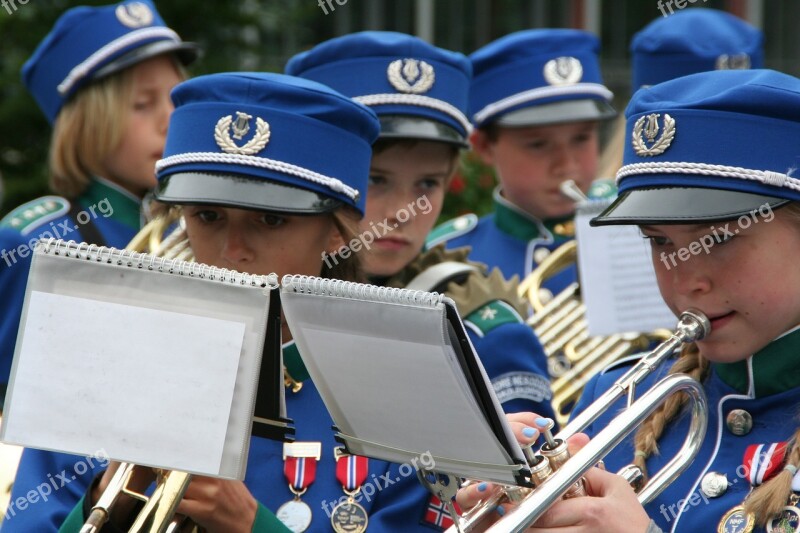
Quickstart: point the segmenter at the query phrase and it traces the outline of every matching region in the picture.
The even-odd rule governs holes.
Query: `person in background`
[[[140,0],[99,7],[76,7],[65,12],[22,68],[23,82],[53,127],[49,157],[51,195],[36,199],[11,210],[0,222],[0,353],[0,408],[8,382],[32,249],[39,238],[55,238],[123,248],[140,228],[140,203],[145,193],[155,185],[154,164],[162,155],[172,104],[169,97],[170,90],[187,76],[182,68],[198,56],[198,46],[183,41],[167,26],[149,0]]]
[[[599,40],[585,31],[566,29],[541,29],[517,32],[496,40],[470,55],[474,74],[470,94],[470,118],[475,127],[471,137],[472,147],[485,163],[493,167],[500,183],[494,194],[495,212],[481,219],[472,214],[459,217],[440,226],[431,233],[427,246],[446,243],[448,247],[472,246],[470,258],[500,269],[504,275],[525,277],[555,249],[574,237],[573,218],[577,201],[584,195],[603,196],[614,193],[608,182],[591,189],[597,174],[600,123],[617,115],[610,103],[613,94],[602,84],[598,58]],[[547,300],[577,278],[575,268],[569,268],[545,281],[542,299]]]

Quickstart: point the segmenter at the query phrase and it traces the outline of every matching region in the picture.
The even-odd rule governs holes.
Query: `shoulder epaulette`
[[[39,227],[65,215],[69,210],[71,205],[67,199],[56,196],[45,196],[26,203],[14,209],[0,221],[0,227],[10,228],[20,232],[23,235],[27,235]]]
[[[479,219],[475,214],[470,213],[453,219],[443,223],[432,230],[428,236],[425,245],[428,249],[452,239],[465,234],[471,231],[477,226]]]
[[[475,331],[482,337],[499,326],[510,323],[524,323],[524,321],[518,312],[510,305],[504,301],[500,300],[492,300],[463,318],[466,325]]]

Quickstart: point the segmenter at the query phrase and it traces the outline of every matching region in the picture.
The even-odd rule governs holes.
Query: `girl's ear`
[[[337,223],[333,220],[332,228],[330,233],[329,240],[327,247],[327,253],[332,256],[336,251],[342,248],[346,244],[343,235]]]
[[[470,136],[471,149],[480,157],[484,164],[491,166],[494,166],[494,157],[492,144],[493,144],[486,132],[477,128],[473,130]]]

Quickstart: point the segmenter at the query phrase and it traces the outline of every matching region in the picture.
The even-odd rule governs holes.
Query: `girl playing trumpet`
[[[796,531],[800,518],[796,504],[800,489],[797,408],[800,392],[796,370],[800,344],[800,274],[795,266],[800,259],[800,185],[792,175],[797,163],[796,141],[800,119],[800,80],[771,70],[706,72],[677,79],[637,92],[627,110],[628,143],[619,177],[620,197],[592,223],[596,225],[637,224],[650,245],[661,296],[676,314],[692,306],[704,312],[711,321],[711,334],[683,350],[669,368],[661,368],[636,389],[639,395],[667,373],[687,373],[703,383],[710,404],[709,429],[699,455],[687,471],[644,508],[622,478],[593,468],[586,476],[590,497],[559,501],[535,525],[533,531],[605,531],[641,533],[656,530],[688,532]],[[679,448],[689,420],[681,396],[666,401],[625,443],[608,454],[604,462],[613,472],[632,461],[646,473],[658,470]],[[584,409],[626,370],[618,364],[593,379],[575,411]],[[590,435],[600,430],[617,411],[613,408],[586,430]],[[464,489],[458,499],[469,506],[480,496],[476,488]]]

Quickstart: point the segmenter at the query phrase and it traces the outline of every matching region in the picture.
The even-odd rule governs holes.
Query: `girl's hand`
[[[255,520],[258,504],[243,482],[219,479],[201,476],[194,476],[177,510],[179,514],[187,516],[210,533],[218,533],[238,532],[249,533],[252,529]]]

